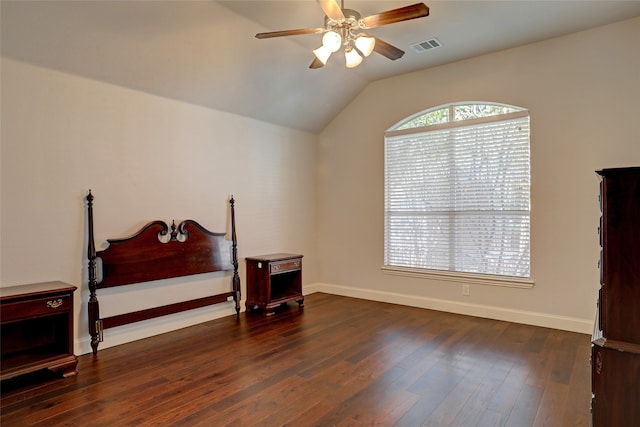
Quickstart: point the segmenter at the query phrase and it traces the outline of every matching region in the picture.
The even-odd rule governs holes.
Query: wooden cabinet
[[[76,374],[77,358],[73,353],[73,338],[74,334],[73,323],[73,293],[77,287],[60,282],[48,282],[19,286],[0,288],[0,337],[1,343],[0,380],[8,379],[24,374],[44,369],[62,373],[64,377]]]
[[[640,426],[640,348],[636,349],[629,348],[625,350],[594,344],[592,348],[592,390],[593,398],[591,406],[594,427],[605,426]]]
[[[597,314],[592,342],[592,410],[594,427],[640,425],[640,338],[640,166],[631,168],[605,169],[597,172],[601,177],[600,205],[602,213],[599,230],[601,250],[600,259],[600,287]]]
[[[247,310],[261,309],[268,315],[273,314],[275,310],[289,301],[295,301],[303,307],[304,297],[302,293],[302,255],[279,253],[246,258],[247,272],[247,295],[246,306]]]
[[[640,344],[640,172],[639,168],[611,169],[597,172],[602,176],[600,201],[602,213],[600,229],[601,257],[600,328],[607,339]]]

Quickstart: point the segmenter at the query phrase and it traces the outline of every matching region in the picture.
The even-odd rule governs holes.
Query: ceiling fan
[[[344,8],[344,0],[339,5],[337,0],[317,0],[325,14],[324,27],[286,30],[259,33],[254,36],[259,39],[306,34],[323,34],[322,46],[313,51],[315,58],[308,68],[316,69],[324,66],[332,53],[336,52],[344,46],[346,66],[352,68],[360,64],[364,58],[370,55],[373,51],[392,60],[399,59],[404,55],[404,51],[382,40],[359,31],[417,18],[429,16],[429,9],[423,2],[364,17],[354,10]]]

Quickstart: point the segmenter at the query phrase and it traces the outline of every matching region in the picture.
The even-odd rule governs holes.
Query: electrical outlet
[[[462,287],[462,295],[465,296],[470,296],[470,285],[466,284],[463,284]]]

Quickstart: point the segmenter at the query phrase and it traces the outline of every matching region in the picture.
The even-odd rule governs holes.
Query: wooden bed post
[[[232,248],[232,262],[234,270],[232,282],[232,287],[234,294],[233,298],[235,303],[235,308],[237,316],[239,316],[240,310],[241,291],[240,288],[240,278],[238,272],[238,264],[237,241],[235,223],[235,213],[234,209],[235,201],[232,194],[229,201],[230,205],[231,217],[231,226]]]
[[[89,332],[91,336],[91,345],[94,355],[97,355],[98,345],[100,341],[98,328],[99,310],[99,304],[96,293],[97,282],[96,279],[96,253],[94,240],[93,219],[93,196],[90,189],[86,197],[88,210],[88,249],[87,253],[88,259],[88,283],[90,294],[88,305]]]

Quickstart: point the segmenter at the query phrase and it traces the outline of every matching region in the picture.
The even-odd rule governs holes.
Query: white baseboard
[[[337,295],[422,308],[459,314],[492,319],[531,325],[587,334],[591,335],[593,328],[593,320],[582,319],[536,312],[508,309],[500,307],[465,303],[454,301],[446,300],[360,288],[335,285],[324,283],[316,283],[304,286],[304,295],[318,292],[322,292]]]
[[[507,309],[499,307],[465,303],[419,296],[352,287],[342,286],[325,283],[315,283],[304,286],[303,293],[306,295],[318,292],[415,307],[512,322],[588,334],[592,333],[593,321],[589,320],[527,311]],[[218,306],[194,310],[189,314],[181,313],[161,318],[117,328],[105,332],[105,341],[98,347],[102,349],[179,329],[229,315],[235,315],[235,311],[226,303]],[[92,352],[88,336],[75,340],[75,354],[86,354]],[[240,305],[244,310],[244,302]]]

